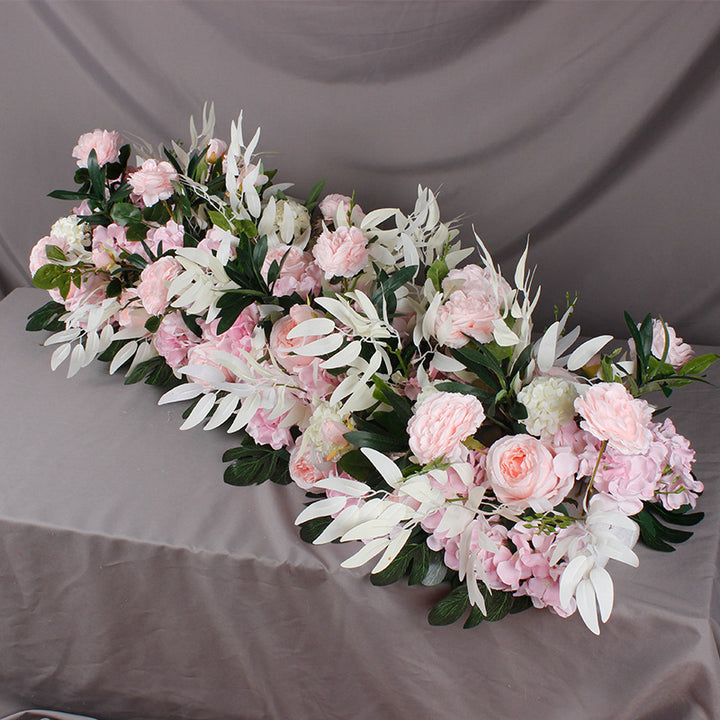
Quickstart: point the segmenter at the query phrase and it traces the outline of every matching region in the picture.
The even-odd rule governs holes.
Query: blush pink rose
[[[574,401],[575,408],[582,418],[580,427],[601,440],[607,440],[610,447],[624,454],[643,454],[648,450],[652,436],[649,427],[652,415],[652,408],[644,400],[633,398],[627,389],[619,383],[599,383],[588,388],[585,393]]]
[[[169,366],[174,369],[186,365],[188,353],[192,347],[200,342],[199,338],[187,327],[180,312],[173,312],[163,318],[152,340],[157,351],[166,361]]]
[[[268,249],[261,271],[263,278],[267,281],[269,269],[272,263],[282,264],[279,274],[273,286],[273,294],[277,297],[285,296],[296,293],[304,299],[310,294],[317,295],[321,286],[321,270],[308,253],[303,251],[298,246],[276,245]]]
[[[667,353],[665,361],[677,370],[690,360],[694,354],[692,347],[677,336],[675,329],[669,325],[665,324],[660,320],[654,318],[653,323],[653,335],[651,352],[657,359],[662,359],[665,354],[666,346],[666,336],[665,331],[667,328]]]
[[[312,252],[318,265],[328,280],[334,277],[352,277],[361,271],[367,265],[369,254],[367,246],[367,238],[361,230],[355,227],[342,227],[334,231],[324,230],[318,238]]]
[[[480,426],[485,418],[483,406],[477,398],[471,395],[458,393],[438,392],[430,396],[421,403],[408,423],[409,447],[422,465],[444,457],[452,461],[461,461],[467,456],[467,450],[461,442],[474,434]]]
[[[81,168],[87,168],[89,154],[94,149],[96,153],[98,165],[101,167],[108,163],[116,162],[119,157],[119,137],[118,132],[96,129],[92,132],[83,134],[79,138],[77,143],[72,152],[72,157],[77,158],[77,166]]]
[[[468,337],[482,343],[492,340],[495,321],[501,319],[501,308],[496,298],[482,293],[467,293],[463,290],[457,290],[451,293],[447,301],[438,309],[435,322],[435,336],[442,345],[455,348],[461,347],[468,342]]]
[[[145,206],[149,207],[161,200],[165,200],[171,197],[174,192],[173,181],[177,180],[177,173],[169,162],[165,161],[158,162],[152,158],[144,162],[140,169],[130,175],[128,179],[135,195],[140,196]]]
[[[142,272],[137,290],[138,295],[145,309],[152,315],[159,315],[167,309],[169,303],[168,294],[168,286],[171,281],[180,274],[183,268],[173,257],[162,257],[145,267]]]
[[[334,473],[336,468],[335,464],[320,457],[311,444],[298,442],[290,453],[289,468],[290,477],[303,490],[312,490],[316,483]]]
[[[304,321],[319,316],[307,305],[295,305],[290,308],[289,313],[276,322],[272,328],[269,341],[269,348],[276,361],[288,372],[295,373],[312,363],[315,359],[314,357],[295,354],[298,349],[318,339],[318,336],[306,336],[289,339],[287,335],[299,324]]]
[[[546,445],[535,437],[523,434],[506,436],[495,442],[488,451],[486,465],[486,476],[498,500],[519,511],[530,507],[536,512],[545,512],[550,510],[563,499],[572,486],[575,477],[559,477],[555,469],[553,455]]]

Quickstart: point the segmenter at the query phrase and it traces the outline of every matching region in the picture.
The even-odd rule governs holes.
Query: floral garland
[[[420,187],[413,213],[383,208],[365,213],[352,197],[323,193],[319,182],[304,204],[290,197],[255,153],[260,130],[245,144],[240,119],[232,124],[229,145],[214,137],[214,112],[206,107],[200,132],[191,119],[189,147],[175,142],[157,152],[142,142],[136,145],[137,165],[130,166],[131,147],[114,132],[96,130],[81,136],[74,150],[76,191],[54,191],[50,196],[79,203],[33,248],[29,262],[34,284],[48,290],[53,300],[29,316],[28,330],[51,330],[52,370],[68,360],[68,377],[97,358],[126,371],[126,381],[168,386],[159,403],[193,400],[181,429],[225,427],[242,438],[224,457],[228,484],[295,483],[307,493],[308,504],[297,519],[303,539],[316,543],[361,541],[342,566],[355,567],[373,561],[370,580],[379,586],[407,577],[410,584],[446,584],[449,593],[430,610],[429,622],[443,625],[465,617],[465,628],[533,606],[567,617],[577,611],[595,634],[613,610],[613,584],[606,566],[610,559],[636,566],[635,541],[666,551],[686,539],[703,514],[690,511],[704,487],[692,474],[694,451],[668,418],[660,422],[642,395],[696,381],[718,355],[696,356],[668,324],[649,315],[638,324],[625,314],[631,340],[627,351],[600,352],[612,338],[604,335],[576,345],[580,329],[566,329],[575,302],[538,337],[533,337],[532,313],[539,299],[526,268],[527,248],[508,283],[476,235],[480,263],[466,262],[473,249],[462,249],[453,225],[442,222],[434,193]]]

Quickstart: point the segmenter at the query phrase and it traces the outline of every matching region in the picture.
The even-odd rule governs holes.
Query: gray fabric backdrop
[[[568,290],[582,293],[577,318],[586,333],[623,332],[622,312],[662,314],[688,341],[720,344],[718,205],[720,118],[720,3],[543,2],[342,2],[326,1],[248,2],[0,1],[0,163],[0,287],[3,293],[30,282],[25,262],[31,247],[70,206],[44,197],[52,189],[71,186],[74,163],[69,154],[79,134],[100,127],[143,136],[154,142],[186,135],[189,114],[199,115],[204,100],[214,100],[222,133],[243,107],[248,127],[263,126],[262,149],[275,151],[281,179],[295,181],[300,196],[322,175],[332,191],[352,192],[365,207],[411,206],[418,181],[440,191],[445,217],[465,217],[465,238],[471,243],[471,223],[506,267],[517,257],[528,233],[544,294],[538,317],[547,321]]]

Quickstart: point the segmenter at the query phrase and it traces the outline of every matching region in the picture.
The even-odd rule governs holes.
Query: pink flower
[[[475,264],[469,264],[459,269],[451,269],[443,282],[443,289],[447,292],[452,293],[454,289],[461,289],[468,294],[479,294],[494,298],[503,306],[507,303],[512,293],[511,288],[505,280],[500,277],[496,280],[493,274],[488,269]]]
[[[187,366],[202,366],[215,368],[220,371],[226,381],[231,381],[233,377],[231,372],[219,363],[215,358],[215,354],[219,348],[217,343],[210,341],[202,341],[197,344],[192,345],[187,352]],[[186,374],[189,381],[195,382],[203,385],[211,388],[214,384],[210,382],[189,370]]]
[[[342,227],[334,231],[324,230],[318,238],[312,250],[314,258],[328,280],[334,277],[352,277],[361,271],[367,264],[369,253],[367,246],[367,239],[362,231],[355,227]]]
[[[99,304],[102,300],[106,299],[106,294],[105,290],[107,286],[108,278],[105,274],[93,274],[88,277],[83,278],[79,289],[74,282],[70,284],[69,291],[64,301],[61,298],[59,301],[64,303],[66,310],[72,312],[82,305],[87,304]]]
[[[599,383],[588,388],[584,394],[575,400],[574,406],[583,418],[580,427],[601,440],[607,440],[611,447],[623,454],[643,454],[648,450],[651,439],[651,434],[649,429],[652,413],[651,407],[644,400],[633,398],[625,387],[618,383]]]
[[[298,442],[290,453],[289,472],[292,479],[302,490],[311,490],[317,482],[334,473],[336,465],[318,456],[312,444]]]
[[[471,395],[458,393],[438,392],[430,396],[421,403],[408,423],[409,447],[422,465],[444,457],[453,461],[462,461],[467,454],[467,450],[461,443],[476,432],[485,418],[483,406],[477,398]]]
[[[487,452],[486,475],[492,489],[498,500],[518,511],[530,507],[537,512],[545,512],[550,510],[563,499],[572,487],[575,476],[560,477],[555,468],[553,455],[544,443],[530,435],[521,434],[512,436],[506,436],[495,442]]]
[[[166,361],[169,366],[174,369],[187,364],[188,351],[201,340],[189,329],[182,318],[182,314],[178,311],[166,315],[162,320],[159,327],[152,340],[157,351]]]
[[[183,269],[179,262],[170,257],[161,257],[156,261],[146,266],[141,274],[137,291],[144,307],[151,315],[159,315],[167,309],[169,303],[168,294],[168,285]]]
[[[283,317],[274,324],[271,331],[269,342],[270,351],[277,362],[288,372],[295,373],[300,369],[311,364],[315,358],[310,356],[304,356],[295,354],[298,349],[318,339],[318,336],[306,336],[290,339],[286,336],[300,323],[311,318],[319,316],[307,305],[293,305],[290,309],[289,314]]]
[[[273,449],[278,450],[284,447],[290,447],[293,443],[293,439],[289,427],[282,427],[281,424],[287,413],[271,420],[269,418],[269,414],[260,408],[253,416],[246,426],[245,430],[255,442],[259,444],[270,445]]]
[[[115,263],[122,250],[132,253],[134,249],[130,247],[136,243],[129,243],[126,238],[127,231],[125,227],[113,223],[106,227],[97,225],[93,231],[92,246],[92,253],[93,263],[99,268],[107,268]],[[143,245],[137,243],[141,250]]]
[[[90,207],[88,199],[83,199],[79,205],[73,208],[73,214],[80,216],[88,216],[92,214],[92,211]]]
[[[67,248],[67,243],[65,239],[57,236],[45,236],[37,242],[31,251],[29,259],[29,271],[33,277],[39,268],[49,263],[46,253],[46,245],[54,245],[65,251]]]
[[[318,206],[325,222],[334,224],[338,208],[341,202],[343,204],[345,213],[349,212],[352,204],[352,199],[348,196],[340,194],[330,194],[325,196]],[[365,215],[359,205],[354,205],[352,213],[352,221],[359,223]]]
[[[231,327],[219,336],[217,330],[220,320],[216,319],[210,323],[200,321],[203,332],[203,339],[216,342],[219,349],[237,356],[241,355],[239,351],[250,351],[252,347],[252,335],[260,320],[259,310],[254,303],[244,308]]]
[[[92,150],[96,151],[98,165],[101,167],[108,163],[116,162],[119,157],[119,137],[118,132],[96,129],[92,132],[83,134],[79,138],[77,143],[72,152],[72,157],[77,158],[77,166],[81,168],[87,168],[89,155]]]
[[[665,324],[660,320],[654,318],[653,323],[653,336],[651,352],[656,358],[662,359],[665,353],[666,347],[666,338],[665,331],[667,328],[667,353],[665,361],[677,370],[692,358],[694,354],[692,347],[677,336],[675,329],[669,325]]]
[[[213,227],[208,229],[204,238],[200,242],[197,247],[202,250],[209,253],[217,252],[221,245],[224,238],[223,232],[215,227]],[[236,257],[237,251],[235,246],[231,246],[229,258],[232,258]]]
[[[144,204],[149,207],[161,200],[165,200],[171,197],[174,192],[173,181],[177,180],[178,175],[170,163],[166,161],[157,162],[153,158],[144,162],[140,169],[130,175],[128,179],[135,194],[141,196]]]
[[[124,289],[119,299],[123,307],[116,315],[116,320],[121,328],[134,327],[143,327],[150,316],[143,307],[137,296],[137,292],[133,289]]]
[[[670,420],[666,419],[662,425],[654,425],[652,429],[654,439],[663,445],[666,451],[666,466],[662,476],[658,483],[654,500],[659,500],[667,510],[673,510],[686,505],[695,507],[698,495],[704,491],[703,483],[695,479],[692,473],[692,465],[695,460],[695,454],[686,438],[678,433]]]
[[[210,140],[206,154],[206,160],[210,163],[214,163],[224,156],[229,146],[222,139],[214,138]]]
[[[501,309],[497,299],[487,294],[479,293],[467,293],[463,290],[456,290],[450,294],[449,299],[438,309],[435,322],[435,336],[442,345],[457,348],[466,344],[469,336],[481,343],[486,343],[493,339],[494,322],[501,318]]]
[[[170,220],[164,225],[149,231],[145,242],[154,254],[159,254],[160,247],[163,253],[175,248],[182,248],[184,245],[184,228],[173,220]]]
[[[308,253],[304,252],[297,246],[279,244],[269,248],[261,270],[262,277],[267,281],[269,269],[272,262],[282,263],[279,274],[273,287],[273,294],[277,297],[290,295],[295,292],[305,300],[309,294],[317,295],[321,286],[321,270]]]

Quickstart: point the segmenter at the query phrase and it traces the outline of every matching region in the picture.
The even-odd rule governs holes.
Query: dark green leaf
[[[145,328],[151,333],[157,332],[162,320],[162,316],[150,316],[145,323]]]
[[[495,394],[463,383],[450,381],[445,381],[437,384],[437,389],[446,392],[452,392],[473,395],[477,397],[484,403],[494,402]]]
[[[119,297],[122,293],[123,287],[121,282],[118,277],[113,277],[108,284],[106,288],[106,297]]]
[[[245,234],[249,238],[254,238],[258,236],[258,230],[256,225],[250,219],[244,219],[239,222],[239,228],[241,232]]]
[[[452,591],[444,598],[437,603],[430,611],[428,617],[428,622],[432,625],[447,625],[457,621],[471,605],[468,596],[467,586],[463,583]]]
[[[376,375],[372,377],[375,388],[372,395],[378,400],[392,407],[395,412],[397,422],[403,429],[406,428],[409,421],[413,414],[412,407],[408,400],[397,393],[379,376]]]
[[[226,231],[232,231],[232,227],[229,220],[221,213],[215,210],[208,210],[207,212],[210,219],[214,226]]]
[[[58,246],[50,244],[45,246],[45,250],[46,256],[49,260],[63,262],[67,260],[66,256],[62,249]]]
[[[408,579],[408,583],[412,585],[421,583],[426,576],[430,566],[431,556],[431,552],[426,543],[424,542],[417,545],[413,553],[411,567]]]
[[[54,301],[50,301],[45,304],[30,314],[26,326],[26,331],[32,331],[47,330],[55,332],[65,329],[65,325],[58,318],[66,312],[65,307],[61,304]]]
[[[705,371],[708,367],[719,359],[720,359],[720,355],[713,353],[709,353],[691,359],[677,371],[679,375],[696,375]]]
[[[47,194],[49,195],[47,196],[55,199],[75,201],[81,201],[87,199],[91,196],[87,193],[73,191],[59,190],[55,190]]]
[[[473,605],[469,614],[463,626],[464,629],[470,629],[475,627],[481,623],[485,618],[485,617],[479,607]]]
[[[111,212],[111,216],[114,222],[122,226],[126,226],[132,223],[138,223],[142,224],[143,217],[140,209],[130,203],[124,203],[120,202],[113,205]]]
[[[325,178],[323,178],[315,184],[311,189],[305,202],[306,209],[311,213],[317,205],[321,194],[326,182]]]
[[[291,482],[288,466],[289,460],[289,453],[284,449],[276,450],[267,445],[255,445],[252,441],[246,440],[249,444],[229,450],[223,456],[223,462],[232,462],[226,469],[224,475],[224,481],[230,485],[244,486],[264,483],[267,479],[279,484],[287,484]]]
[[[687,526],[692,526],[698,524],[704,517],[704,512],[687,512],[691,509],[691,505],[685,505],[675,510],[668,510],[658,503],[645,503],[645,508],[655,514],[660,518],[672,524]]]
[[[300,525],[300,536],[302,540],[308,543],[313,543],[327,527],[332,522],[333,518],[329,517],[320,517],[318,518],[312,519]]]
[[[349,443],[358,447],[368,447],[383,452],[403,452],[407,451],[407,442],[394,438],[366,431],[352,431],[344,434],[344,437]]]
[[[32,279],[33,284],[39,288],[47,290],[57,287],[59,277],[66,272],[65,268],[51,264],[45,264],[38,269]]]
[[[89,177],[91,183],[93,194],[98,200],[105,200],[105,172],[98,166],[96,150],[92,149],[89,154],[87,162],[87,166]]]

